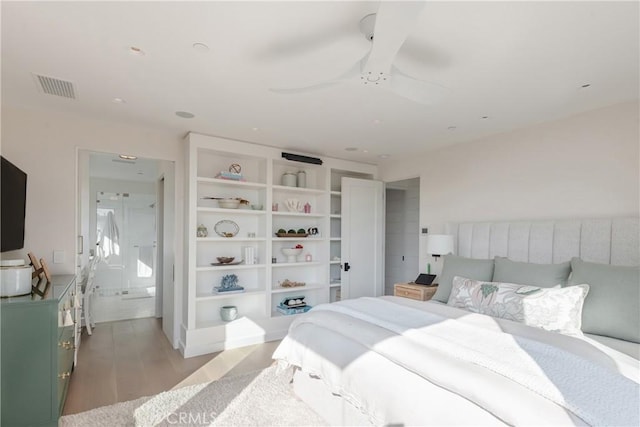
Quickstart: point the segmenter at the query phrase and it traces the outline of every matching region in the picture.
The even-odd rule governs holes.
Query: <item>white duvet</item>
[[[423,408],[413,406],[409,415],[399,402],[398,395],[414,396],[422,391],[422,383],[434,385],[475,404],[503,423],[514,425],[640,425],[640,395],[638,362],[615,351],[593,345],[585,341],[478,314],[474,314],[440,304],[419,302],[393,297],[363,298],[318,306],[292,323],[289,333],[273,355],[283,366],[292,365],[321,378],[332,392],[339,394],[365,413],[375,424],[394,423],[419,424],[423,410],[426,419],[433,420],[434,408],[425,404]],[[455,407],[447,416],[447,423],[466,418],[455,413]]]

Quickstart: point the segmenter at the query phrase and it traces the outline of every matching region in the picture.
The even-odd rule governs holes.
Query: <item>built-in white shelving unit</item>
[[[275,308],[285,297],[303,295],[309,306],[339,300],[341,295],[341,203],[340,178],[344,176],[375,178],[376,166],[323,157],[323,166],[284,160],[279,149],[191,133],[187,138],[187,196],[185,233],[188,247],[184,304],[186,309],[181,332],[181,349],[186,357],[277,339],[285,335],[290,323],[297,315],[282,315]],[[219,286],[223,276],[234,273],[246,292],[220,295],[214,292],[214,286]],[[282,177],[285,172],[305,171],[306,187],[283,186]],[[214,226],[221,221],[234,222],[240,231],[233,237],[221,237],[216,234]],[[240,165],[244,181],[235,181],[216,178],[217,173],[228,170],[232,164]],[[210,198],[241,198],[249,201],[249,205],[242,205],[237,209],[226,209]],[[240,313],[234,321],[224,322],[220,317],[220,307],[234,304]],[[282,248],[292,248],[299,244],[304,248],[294,263],[282,253]],[[286,203],[294,199],[311,208],[309,213],[288,210]],[[301,230],[312,233],[306,237],[276,237],[277,231]],[[231,265],[215,265],[219,256],[230,256],[243,263]],[[285,288],[280,285],[286,279],[307,284],[302,287]],[[243,260],[246,246],[253,248],[254,260]],[[208,237],[197,237],[198,225],[208,228]]]

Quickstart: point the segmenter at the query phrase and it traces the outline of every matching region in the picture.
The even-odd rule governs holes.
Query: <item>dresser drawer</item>
[[[436,292],[437,286],[427,286],[411,284],[394,284],[394,296],[398,296],[422,301],[430,300]]]

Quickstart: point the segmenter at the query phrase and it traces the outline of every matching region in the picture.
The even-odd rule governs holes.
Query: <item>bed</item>
[[[318,306],[295,320],[274,355],[282,369],[295,368],[293,386],[296,394],[333,425],[640,425],[639,316],[637,267],[628,267],[638,263],[638,218],[604,220],[451,225],[449,231],[455,238],[458,255],[447,258],[439,281],[450,281],[434,301],[422,302],[396,297],[362,298]],[[550,295],[581,294],[578,330],[536,325],[480,310],[474,312],[462,290],[482,289],[502,283],[495,295],[505,289],[530,292],[522,297],[530,305],[532,295]],[[553,306],[558,318],[576,316],[575,309],[564,311]],[[485,309],[503,308],[498,298],[488,303],[481,297]],[[565,275],[565,283],[555,283],[560,275]],[[517,243],[526,241],[526,251]]]

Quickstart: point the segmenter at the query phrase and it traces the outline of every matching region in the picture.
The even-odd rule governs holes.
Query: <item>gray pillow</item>
[[[432,299],[445,303],[447,303],[451,292],[453,277],[458,276],[471,279],[490,282],[493,276],[494,264],[494,259],[474,259],[456,256],[449,254],[442,257],[444,262],[442,272],[438,280],[438,287]]]
[[[558,285],[566,285],[571,269],[571,262],[567,262],[559,264],[540,264],[512,261],[503,257],[495,257],[495,267],[492,281],[495,282],[509,283],[542,287],[552,287]]]
[[[634,342],[640,344],[640,267],[617,266],[585,262],[578,258],[573,258],[571,262],[572,274],[569,280],[569,285],[580,284],[590,284],[590,290],[584,303],[582,330],[586,333],[606,336]]]

